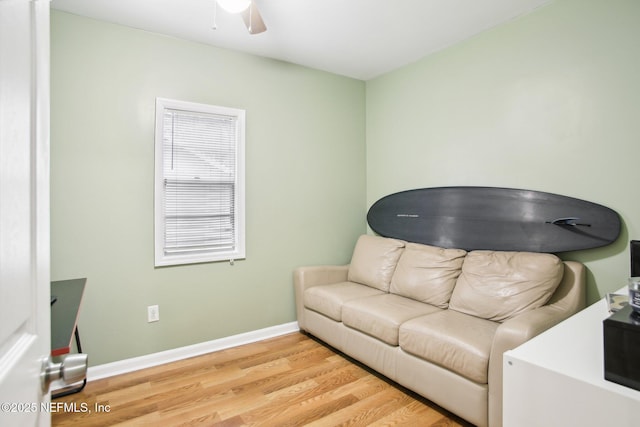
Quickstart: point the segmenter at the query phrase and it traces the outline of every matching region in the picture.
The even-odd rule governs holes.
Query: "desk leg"
[[[60,393],[52,394],[51,398],[53,399],[65,396],[79,392],[85,388],[87,381],[86,377],[85,377],[82,384],[76,387],[69,389],[64,389]],[[79,333],[77,325],[74,332],[78,353],[82,353],[82,349],[80,339]]]
[[[78,353],[82,353],[82,351],[80,339],[79,332],[77,326],[76,327],[74,333],[78,351]]]

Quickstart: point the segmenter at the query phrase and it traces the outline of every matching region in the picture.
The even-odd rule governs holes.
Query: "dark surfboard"
[[[489,187],[439,187],[404,191],[386,196],[374,203],[369,210],[367,220],[372,230],[382,236],[447,248],[501,250],[553,253],[601,247],[612,243],[619,237],[621,224],[618,214],[610,208],[594,203],[570,197],[537,191]]]

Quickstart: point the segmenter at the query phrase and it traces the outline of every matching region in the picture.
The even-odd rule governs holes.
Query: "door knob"
[[[43,361],[43,365],[41,373],[41,381],[43,392],[48,392],[51,382],[58,379],[62,379],[67,384],[72,384],[83,380],[86,378],[88,359],[88,355],[81,353],[79,354],[72,354],[64,356],[60,362],[54,362],[50,356]]]

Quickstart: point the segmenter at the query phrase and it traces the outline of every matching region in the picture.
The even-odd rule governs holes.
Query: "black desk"
[[[82,354],[82,350],[77,325],[78,316],[86,282],[86,278],[76,279],[51,282],[51,296],[52,300],[51,309],[51,356],[59,356],[70,353],[73,339],[75,337],[78,352]],[[52,395],[53,398],[59,397],[77,392],[83,389],[86,384],[86,377],[82,385],[67,391]]]

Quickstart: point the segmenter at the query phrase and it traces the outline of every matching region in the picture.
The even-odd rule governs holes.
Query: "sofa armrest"
[[[498,327],[493,341],[490,355],[488,376],[489,386],[489,424],[493,426],[502,426],[502,403],[503,353],[517,347],[586,307],[586,285],[585,268],[583,264],[577,262],[565,261],[565,271],[562,281],[550,300],[547,304],[537,309],[526,312],[505,321]]]
[[[321,266],[311,266],[299,267],[295,269],[293,275],[296,310],[299,328],[305,330],[304,313],[304,303],[303,298],[305,290],[313,286],[336,283],[347,281],[349,265],[338,266],[326,265]]]

